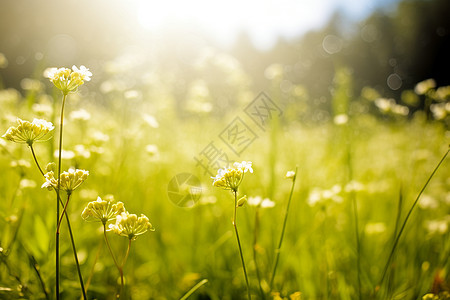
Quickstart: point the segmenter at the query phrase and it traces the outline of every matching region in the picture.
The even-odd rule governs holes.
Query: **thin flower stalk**
[[[86,288],[85,290],[84,285],[80,267],[77,254],[76,248],[71,227],[70,221],[67,214],[65,213],[64,212],[62,216],[61,214],[61,218],[65,215],[66,219],[72,247],[73,252],[80,284],[83,299],[87,300],[86,292]],[[42,175],[45,177],[45,174],[42,169],[38,161],[36,156],[32,145],[30,145],[31,152],[37,167]],[[64,205],[57,192],[56,187],[52,186],[56,194],[58,202],[62,205]],[[57,227],[59,231],[59,226],[61,222],[60,218],[59,222]]]
[[[124,283],[124,274],[123,269],[128,258],[130,251],[131,247],[132,239],[129,239],[128,242],[128,244],[125,256],[119,269],[120,277],[121,275],[121,280],[120,295],[124,294],[123,293]]]
[[[67,217],[67,212],[66,214],[68,203],[69,203],[71,194],[69,192],[67,195],[67,199],[65,205],[64,203],[63,211],[58,222],[57,227],[57,232],[60,232],[60,227],[62,220],[63,216],[66,215]]]
[[[59,132],[59,142],[58,165],[58,178],[61,173],[62,150],[63,140],[64,111],[64,109],[67,96],[67,93],[63,93],[63,97],[62,101],[60,121]],[[56,296],[57,300],[61,299],[60,298],[60,259],[60,250],[59,252],[60,244],[60,233],[57,227],[55,241],[56,239]],[[61,180],[57,180],[57,186],[56,191],[57,195],[56,206],[56,220],[57,224],[59,223],[60,213],[60,192]]]
[[[84,210],[81,217],[86,220],[92,219],[96,219],[102,222],[104,236],[106,244],[120,275],[121,281],[120,291],[116,296],[118,299],[122,295],[124,286],[124,274],[123,269],[129,255],[132,241],[136,239],[139,235],[143,234],[149,230],[154,231],[155,230],[146,216],[142,214],[139,218],[137,215],[128,213],[124,208],[123,203],[119,202],[115,204],[111,204],[110,201],[105,201],[99,198],[96,200],[98,201],[90,202]],[[107,222],[115,219],[115,224],[110,224],[108,228],[117,234],[128,238],[128,245],[126,253],[120,265],[113,252],[108,239],[106,226]]]
[[[86,289],[85,289],[78,258],[72,230],[71,228],[70,221],[68,215],[69,214],[65,214],[66,219],[69,233],[71,241],[72,248],[76,265],[78,275],[81,289],[82,295],[84,300],[87,300]]]
[[[236,222],[237,218],[237,209],[238,205],[237,196],[237,191],[233,191],[234,195],[234,207],[233,224],[236,236],[238,246],[242,265],[245,279],[247,287],[247,295],[249,300],[251,299],[249,284],[246,268],[244,259],[240,240]]]
[[[121,288],[120,290],[121,292],[123,288],[123,272],[121,267],[118,263],[110,245],[109,241],[107,236],[106,223],[103,224],[103,229],[104,237],[107,247],[114,262],[114,263],[118,270],[121,277]],[[117,299],[118,298],[119,298],[121,293],[120,291],[118,295]]]
[[[35,154],[34,149],[32,145],[30,145],[31,152],[36,165],[41,174],[44,176],[44,173],[40,166],[40,164],[38,162],[37,158]]]
[[[286,178],[291,179],[292,179],[292,184],[290,193],[285,213],[283,223],[283,225],[278,245],[277,249],[275,251],[275,259],[272,272],[269,286],[271,291],[273,287],[273,284],[278,264],[280,255],[281,248],[283,241],[287,222],[288,216],[289,211],[295,185],[297,174],[297,170],[298,168],[296,166],[295,172],[290,171],[286,173]]]
[[[247,288],[247,292],[248,298],[250,300],[251,298],[249,283],[244,258],[243,256],[241,244],[237,227],[237,207],[243,205],[246,199],[245,195],[239,202],[237,197],[238,189],[244,177],[244,174],[248,172],[253,173],[252,162],[248,161],[242,161],[241,163],[235,162],[232,167],[227,168],[219,169],[216,176],[212,177],[213,181],[213,186],[225,189],[226,190],[231,190],[234,196],[234,212],[232,221],[235,232],[240,255],[242,265]]]
[[[62,92],[63,96],[61,110],[59,133],[58,173],[58,180],[56,190],[57,195],[56,204],[56,223],[59,224],[60,214],[60,199],[61,181],[59,177],[61,173],[61,161],[62,155],[63,135],[64,113],[65,102],[69,93],[76,90],[80,85],[84,84],[84,81],[89,81],[92,74],[86,67],[82,66],[79,68],[73,65],[72,70],[65,68],[52,68],[48,69],[44,72],[44,76],[46,77]],[[59,227],[57,227],[55,239],[56,249],[56,300],[60,299],[60,239]]]

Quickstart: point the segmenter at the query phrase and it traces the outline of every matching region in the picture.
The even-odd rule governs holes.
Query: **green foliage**
[[[239,188],[240,195],[269,197],[277,204],[272,208],[261,208],[256,253],[261,279],[261,289],[267,293],[278,242],[292,182],[282,178],[298,164],[297,183],[293,192],[273,289],[280,299],[301,293],[304,299],[356,299],[360,280],[362,298],[381,297],[376,291],[392,246],[394,234],[435,166],[448,148],[448,131],[444,122],[426,120],[420,112],[406,116],[376,116],[367,112],[376,109],[370,99],[358,99],[359,110],[352,109],[350,88],[354,79],[344,68],[336,76],[336,113],[349,115],[347,121],[337,124],[327,118],[313,126],[298,122],[299,115],[288,112],[264,131],[254,126],[259,136],[239,157],[230,155],[229,160],[253,161],[254,174],[248,176]],[[136,97],[125,97],[124,92],[116,90],[101,96],[87,93],[85,97],[70,95],[67,104],[64,149],[74,153],[63,161],[63,171],[72,165],[89,171],[89,177],[73,194],[68,209],[83,276],[89,283],[87,290],[88,298],[112,299],[117,290],[120,277],[104,243],[101,224],[83,222],[81,213],[88,202],[113,195],[116,200],[125,202],[128,210],[145,213],[155,228],[155,232],[141,236],[134,242],[123,270],[125,279],[125,295],[132,295],[134,299],[176,299],[193,289],[192,299],[245,299],[246,287],[232,229],[233,202],[228,191],[213,188],[211,177],[202,170],[193,158],[211,141],[221,144],[217,136],[235,116],[241,114],[247,102],[228,108],[212,106],[212,110],[198,114],[179,108],[163,83],[157,88],[141,83]],[[28,147],[1,142],[0,166],[2,170],[0,184],[1,237],[0,290],[12,299],[20,294],[39,299],[54,294],[54,194],[40,187],[44,180],[36,168],[21,169],[11,166],[11,160],[23,159],[33,163]],[[396,249],[382,292],[391,297],[415,299],[431,291],[439,281],[441,291],[448,289],[449,263],[449,163],[446,159],[433,178],[410,218]],[[255,208],[245,203],[239,210],[239,233],[252,296],[260,295],[253,252]],[[190,208],[177,207],[168,199],[168,181],[181,172],[190,172],[200,179],[204,190],[197,206]],[[36,114],[56,124],[57,114],[25,105],[26,99],[16,92],[2,90],[0,121],[3,132],[11,125],[11,115],[30,120]],[[63,219],[61,235],[61,281],[63,298],[79,298],[80,294],[67,225]],[[57,142],[56,138],[34,145],[38,161],[43,165],[54,159],[53,152]],[[109,242],[119,263],[126,257],[127,245],[121,237],[111,236]],[[48,96],[44,88],[32,97],[32,103],[58,107],[60,99]],[[357,202],[360,272],[357,267],[357,250],[352,200]],[[84,119],[70,114],[84,108],[91,116]],[[281,95],[269,94],[274,102],[281,103]],[[287,106],[293,109],[304,104],[295,101]],[[34,180],[34,185],[23,185],[22,179]]]

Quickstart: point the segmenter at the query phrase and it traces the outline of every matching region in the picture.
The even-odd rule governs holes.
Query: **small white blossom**
[[[84,109],[80,109],[78,110],[72,111],[69,116],[71,120],[75,120],[86,121],[90,119],[91,118],[91,114],[87,111]]]
[[[436,87],[436,83],[434,79],[428,79],[421,82],[417,83],[414,89],[415,93],[419,95],[423,95],[429,91],[429,90],[434,88]]]
[[[296,174],[295,171],[288,171],[285,176],[285,178],[289,179],[293,179],[294,178]]]
[[[154,128],[158,128],[159,126],[159,124],[155,117],[148,114],[143,114],[142,117],[145,122],[151,127]]]
[[[64,148],[61,152],[61,158],[64,159],[69,160],[74,158],[75,156],[75,152],[70,150],[64,150]],[[57,158],[59,157],[59,150],[55,150],[54,153],[54,157]]]
[[[342,125],[347,123],[348,121],[348,115],[346,114],[339,114],[334,117],[333,122],[337,125]]]

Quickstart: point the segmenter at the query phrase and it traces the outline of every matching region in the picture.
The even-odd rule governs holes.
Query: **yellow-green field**
[[[337,85],[332,103],[338,103],[328,114],[310,122],[302,122],[298,116],[305,115],[305,95],[299,88],[288,97],[278,93],[276,81],[263,92],[278,107],[261,128],[245,110],[260,94],[245,89],[242,76],[235,78],[232,102],[222,104],[204,91],[204,81],[192,87],[190,98],[180,105],[170,88],[171,82],[154,76],[143,83],[127,88],[127,80],[138,80],[129,74],[124,78],[99,69],[92,69],[92,79],[68,94],[64,110],[63,149],[61,171],[73,168],[89,171],[87,179],[71,193],[67,210],[87,299],[114,299],[120,293],[122,299],[179,299],[186,295],[193,299],[247,299],[248,292],[233,224],[234,200],[232,191],[212,186],[218,167],[225,167],[225,157],[231,162],[252,161],[253,173],[247,172],[239,186],[238,197],[247,196],[247,202],[237,208],[237,225],[252,299],[418,299],[426,294],[449,291],[450,253],[449,225],[450,201],[449,159],[444,159],[421,195],[422,190],[449,148],[448,116],[434,121],[421,111],[404,113],[389,109],[367,96],[369,88],[351,99],[345,91],[345,84]],[[41,187],[45,180],[36,165],[29,145],[16,143],[3,138],[0,142],[0,212],[0,299],[55,299],[57,203],[56,192]],[[52,122],[55,128],[44,138],[31,144],[44,174],[47,163],[55,162],[57,173],[62,93],[48,80],[40,75],[22,82],[21,91],[5,87],[0,92],[0,128],[3,134],[20,119],[31,121],[36,118]],[[86,222],[81,215],[85,207],[98,198],[123,202],[128,213],[147,216],[154,229],[132,239],[128,258],[123,266],[124,282],[122,289],[120,273],[105,242],[102,222]],[[66,218],[62,216],[63,204],[58,208],[61,219],[60,246],[60,299],[79,299],[82,293]],[[180,184],[179,193],[196,203],[187,202],[177,205],[170,197],[172,179],[183,172],[198,178],[200,185]],[[110,230],[106,234],[118,265],[125,258],[129,239]],[[229,140],[237,116],[253,138],[233,136],[238,140]],[[196,159],[208,159],[204,152],[209,152],[210,175]],[[291,199],[290,193],[294,180],[284,176],[298,167]],[[259,206],[254,205],[257,196],[273,200]],[[286,225],[280,251],[277,251],[285,220]],[[272,286],[271,282],[277,253],[279,258]],[[61,201],[65,204],[67,193],[61,189]],[[191,295],[185,294],[199,282]],[[241,147],[234,153],[230,146]],[[96,80],[96,71],[104,75]],[[422,102],[428,96],[416,97]]]

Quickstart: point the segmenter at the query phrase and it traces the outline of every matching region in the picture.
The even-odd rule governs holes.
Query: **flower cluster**
[[[104,226],[108,221],[115,220],[117,215],[119,215],[125,211],[124,205],[121,201],[114,204],[113,205],[112,201],[102,200],[99,196],[96,201],[89,202],[83,211],[81,215],[83,219],[87,221],[92,219],[100,221]]]
[[[433,117],[437,120],[443,120],[448,116],[450,115],[450,102],[445,102],[447,103],[440,103],[432,104],[430,107],[431,113],[432,111]]]
[[[417,83],[414,89],[415,93],[419,95],[423,95],[425,94],[436,87],[436,81],[433,79],[428,79],[421,82]]]
[[[114,232],[119,235],[127,237],[131,240],[135,240],[138,236],[143,234],[149,230],[154,231],[155,230],[147,217],[143,214],[139,217],[135,214],[131,214],[127,212],[122,202],[113,203],[113,200],[104,200],[98,197],[96,201],[89,202],[81,214],[82,218],[86,221],[92,220],[95,221],[100,221],[106,229],[106,224],[110,221],[115,220],[115,223],[108,226],[109,230]]]
[[[112,229],[116,234],[127,237],[131,240],[137,239],[137,236],[141,235],[148,231],[148,230],[153,231],[155,230],[147,217],[143,214],[139,217],[135,214],[131,214],[125,211],[116,217],[116,222],[114,225],[110,225],[110,229]]]
[[[253,174],[252,162],[241,161],[243,162],[234,162],[233,167],[227,168],[219,169],[216,177],[212,177],[213,181],[213,186],[217,187],[221,187],[225,189],[229,189],[236,192],[238,188],[241,183],[245,173],[248,171]]]
[[[73,65],[72,70],[67,68],[53,68],[47,69],[44,73],[45,77],[49,78],[50,81],[60,90],[66,95],[70,92],[73,91],[81,85],[86,81],[90,81],[90,77],[92,74],[89,69],[84,66],[80,66],[80,69]]]
[[[375,104],[379,109],[382,113],[395,115],[406,116],[409,114],[409,108],[406,106],[401,105],[397,104],[395,100],[393,99],[380,98],[376,100],[375,99]]]
[[[294,180],[296,176],[296,172],[294,171],[287,171],[286,175],[285,176],[286,179],[292,179]]]
[[[87,178],[89,171],[77,169],[70,169],[67,171],[65,171],[60,174],[60,189],[70,193],[83,183]],[[54,176],[54,171],[50,170],[44,175],[46,180],[41,187],[44,188],[48,188],[49,190],[56,189],[58,185],[58,180]]]
[[[35,142],[43,139],[48,133],[54,129],[53,124],[42,119],[35,119],[31,122],[22,120],[18,118],[17,121],[17,127],[10,127],[2,137],[8,140],[18,143],[25,143],[31,146]]]

